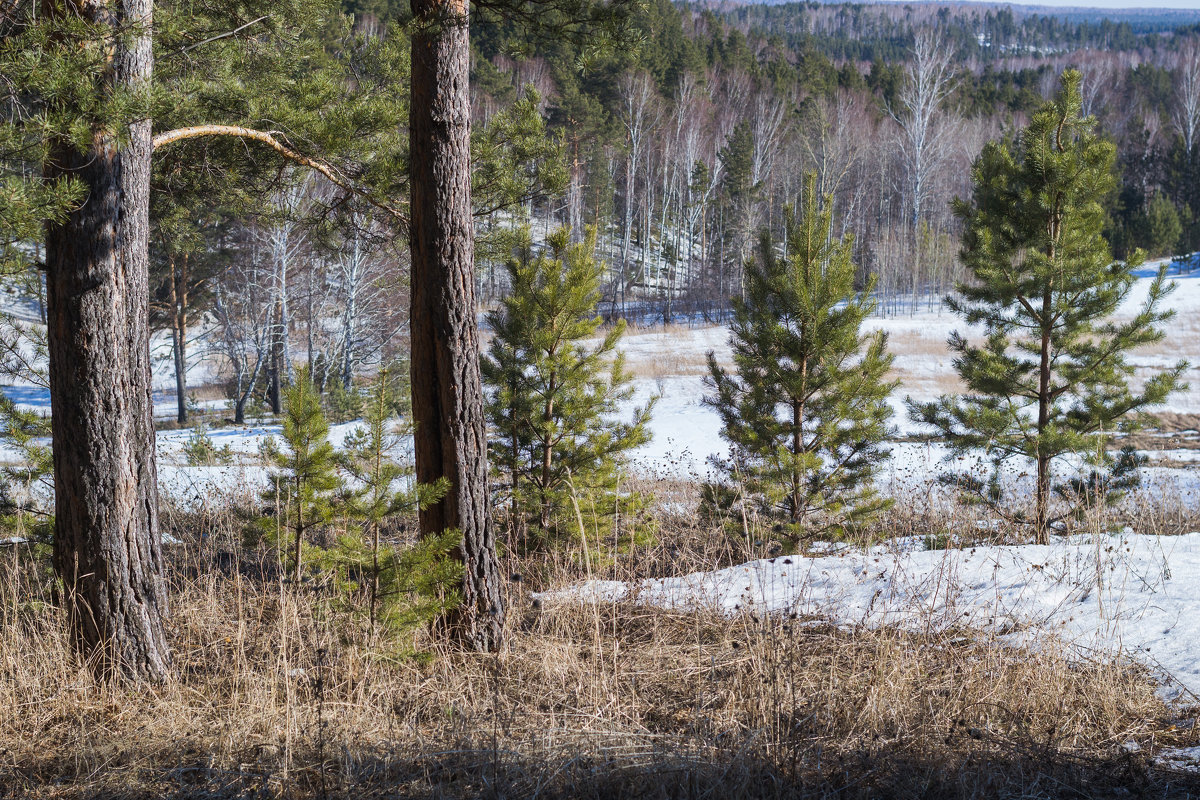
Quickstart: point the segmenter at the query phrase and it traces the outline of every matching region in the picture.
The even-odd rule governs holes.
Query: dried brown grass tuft
[[[539,555],[511,560],[514,584],[510,647],[496,657],[457,652],[427,638],[418,643],[432,659],[401,658],[351,616],[329,612],[314,591],[280,585],[268,560],[253,559],[236,545],[237,522],[231,514],[176,514],[171,529],[193,534],[171,549],[176,680],[152,692],[97,685],[70,658],[59,608],[19,554],[6,553],[0,578],[0,797],[549,797],[1052,797],[1131,792],[1160,797],[1187,786],[1151,765],[1145,756],[1161,745],[1189,743],[1143,670],[1126,663],[1072,658],[1050,638],[1017,650],[972,630],[927,636],[890,630],[840,630],[795,620],[684,613],[617,604],[535,606],[528,589],[562,586],[586,574],[577,559]],[[618,559],[605,571],[613,578],[715,566],[748,555],[679,516],[667,516],[656,548]]]

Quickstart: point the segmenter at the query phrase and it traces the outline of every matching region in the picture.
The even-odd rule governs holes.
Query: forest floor
[[[56,597],[21,547],[0,550],[0,798],[65,798],[767,798],[1200,797],[1200,778],[1191,763],[1200,741],[1193,696],[1164,693],[1161,673],[1119,652],[1086,651],[1055,630],[1026,628],[1024,637],[979,618],[948,625],[936,608],[888,626],[825,618],[817,606],[766,614],[767,606],[671,605],[640,597],[595,593],[564,602],[562,592],[599,579],[622,585],[650,585],[656,578],[740,563],[750,554],[735,539],[663,511],[658,542],[588,571],[576,554],[504,555],[509,582],[508,645],[496,656],[460,652],[421,632],[403,645],[372,633],[362,614],[345,609],[326,588],[281,583],[271,555],[243,547],[238,515],[167,507],[171,591],[170,629],[175,676],[165,687],[133,689],[97,684],[70,654]]]

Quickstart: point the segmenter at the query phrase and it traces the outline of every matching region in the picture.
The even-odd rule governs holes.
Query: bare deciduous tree
[[[244,262],[237,262],[228,270],[222,273],[214,285],[214,314],[217,332],[211,341],[215,354],[224,358],[230,371],[231,392],[230,397],[234,404],[234,421],[240,424],[245,422],[245,407],[252,394],[261,374],[268,364],[276,337],[275,326],[275,277],[271,268],[260,263],[259,259],[252,258]]]
[[[800,138],[808,164],[806,168],[816,174],[818,196],[832,196],[839,207],[837,216],[842,220],[842,235],[848,229],[860,205],[868,183],[865,175],[858,176],[859,180],[847,181],[847,177],[851,175],[868,155],[875,125],[863,99],[844,91],[839,91],[834,98],[819,98],[813,103],[805,121],[803,134]]]
[[[916,37],[910,61],[906,69],[907,78],[899,94],[899,108],[890,110],[900,129],[900,144],[907,211],[914,236],[919,229],[935,174],[948,158],[953,146],[954,127],[941,108],[955,86],[951,65],[952,53],[946,44],[930,31],[921,31]]]
[[[1186,154],[1190,160],[1200,134],[1200,47],[1193,38],[1181,49],[1180,58],[1176,72],[1176,105],[1172,117],[1173,122],[1184,143]]]
[[[309,201],[310,180],[303,180],[292,184],[276,193],[272,200],[277,217],[263,227],[256,229],[256,233],[269,256],[272,268],[272,306],[275,310],[275,341],[272,346],[270,399],[274,413],[281,413],[281,383],[290,383],[293,378],[293,361],[290,345],[290,336],[292,320],[290,302],[290,283],[292,271],[308,244],[308,237],[299,220]]]
[[[356,369],[365,359],[378,355],[383,346],[395,331],[388,329],[386,316],[380,314],[382,302],[385,296],[389,262],[379,250],[379,238],[372,236],[373,222],[368,218],[354,221],[336,263],[336,302],[341,311],[339,318],[340,379],[344,388],[350,389]]]
[[[630,254],[637,202],[638,171],[645,159],[650,132],[657,126],[659,119],[658,109],[655,103],[657,95],[650,75],[643,71],[626,73],[619,79],[618,88],[620,97],[619,118],[625,130],[627,151],[625,160],[623,216],[623,233],[621,255],[622,266],[618,291],[624,304],[624,295],[632,276]]]

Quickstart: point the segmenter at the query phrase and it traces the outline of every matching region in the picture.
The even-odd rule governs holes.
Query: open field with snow
[[[674,326],[667,329],[633,330],[622,339],[629,367],[637,379],[636,403],[644,403],[650,396],[660,396],[651,425],[655,439],[637,453],[636,462],[647,472],[704,475],[708,470],[708,456],[725,454],[718,416],[701,402],[705,394],[706,357],[710,350],[724,367],[731,364],[727,327],[718,326],[694,327]],[[926,433],[906,416],[905,399],[926,401],[961,390],[946,343],[951,332],[958,331],[970,339],[981,335],[948,311],[940,308],[897,317],[873,317],[865,328],[887,332],[890,352],[895,356],[891,377],[901,382],[891,398],[893,424],[899,437]],[[1155,411],[1189,415],[1200,414],[1200,271],[1171,275],[1176,287],[1164,304],[1176,312],[1162,343],[1142,348],[1130,359],[1135,369],[1135,385],[1162,368],[1186,359],[1191,365],[1184,377],[1190,388],[1173,396],[1168,406]],[[902,446],[893,449],[893,474],[918,483],[940,471],[937,448]],[[1146,266],[1117,317],[1128,320],[1144,303],[1156,265]],[[1175,453],[1169,436],[1151,454],[1151,460],[1193,460],[1188,451]],[[1161,473],[1192,487],[1192,469]]]
[[[635,377],[636,394],[630,405],[641,405],[653,396],[659,397],[651,423],[653,440],[633,455],[634,470],[651,476],[702,477],[710,474],[709,457],[726,454],[717,415],[703,404],[707,353],[712,352],[724,367],[731,364],[727,327],[674,325],[664,328],[631,328],[621,341],[629,369]],[[926,432],[907,418],[906,399],[924,401],[961,390],[945,341],[953,330],[977,337],[960,319],[934,303],[906,315],[870,318],[866,329],[886,331],[895,358],[891,378],[901,381],[890,401],[897,440],[882,483],[896,491],[922,485],[942,471],[945,452],[939,445],[904,440]],[[1200,415],[1200,270],[1187,274],[1172,273],[1175,289],[1165,304],[1176,312],[1163,342],[1139,350],[1132,359],[1136,382],[1182,359],[1192,364],[1184,377],[1190,388],[1173,396],[1167,406],[1157,411],[1186,416]],[[252,423],[241,427],[213,427],[210,434],[218,448],[227,444],[239,455],[237,468],[189,468],[179,455],[188,430],[159,433],[160,462],[166,486],[223,485],[245,486],[264,479],[264,472],[252,468],[260,442],[279,427]],[[1186,494],[1200,491],[1200,440],[1186,435],[1186,428],[1142,441],[1151,460],[1150,482]],[[156,416],[167,420],[176,414],[170,354],[165,340],[155,343],[154,404]],[[211,382],[219,366],[212,357],[200,359],[189,371],[189,382],[206,398],[193,405],[214,415],[213,421],[220,424],[227,406]],[[49,391],[35,385],[0,386],[23,407],[49,413]],[[1118,316],[1130,318],[1143,302],[1157,263],[1140,270],[1138,280]],[[0,296],[0,310],[30,323],[37,319],[36,305],[24,297]],[[344,432],[334,432],[335,444]]]
[[[1179,536],[1146,535],[1127,528],[1117,535],[1102,529],[1056,541],[1047,548],[1029,545],[928,549],[920,536],[894,540],[866,549],[834,544],[718,570],[624,582],[592,581],[542,595],[546,602],[638,603],[673,609],[702,609],[732,615],[771,614],[850,627],[900,626],[910,630],[988,629],[1010,642],[1029,642],[1049,633],[1079,654],[1125,652],[1156,672],[1166,694],[1190,705],[1200,697],[1200,604],[1200,532]],[[709,457],[726,453],[716,413],[703,405],[706,354],[711,351],[723,365],[731,364],[726,327],[683,327],[633,331],[624,338],[630,367],[637,379],[637,403],[659,395],[652,426],[655,440],[637,453],[638,466],[653,474],[703,478],[710,474]],[[905,400],[929,400],[961,390],[945,343],[952,330],[979,337],[951,313],[936,310],[871,320],[868,327],[887,332],[895,360],[892,376],[902,383],[891,399],[897,437],[880,481],[884,490],[908,506],[932,502],[936,475],[947,468],[947,449],[940,443],[909,438],[926,432],[907,419]],[[1193,509],[1200,505],[1200,455],[1195,428],[1200,415],[1200,275],[1175,275],[1176,287],[1167,304],[1177,312],[1163,341],[1134,353],[1135,383],[1184,358],[1192,364],[1184,377],[1191,386],[1154,411],[1162,415],[1162,430],[1138,438],[1138,447],[1150,458],[1138,502],[1153,506],[1180,505]],[[1153,271],[1145,268],[1119,315],[1128,319],[1143,304]],[[1032,488],[1032,478],[1014,464],[1006,479],[1011,488]],[[968,459],[950,466],[984,474],[985,464]],[[972,542],[972,533],[962,531],[950,541]],[[1178,756],[1189,763],[1195,753]]]

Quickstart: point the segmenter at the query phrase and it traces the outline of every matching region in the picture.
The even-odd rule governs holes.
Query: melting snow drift
[[[1048,545],[988,546],[927,551],[919,540],[899,540],[865,550],[830,544],[820,556],[780,556],[712,572],[637,582],[592,581],[540,596],[543,602],[581,601],[636,602],[677,609],[711,609],[726,613],[779,613],[849,625],[898,625],[929,632],[962,626],[993,630],[1008,637],[1051,631],[1076,649],[1126,652],[1161,674],[1166,696],[1200,695],[1200,533],[1171,537],[1140,536],[1127,532],[1115,535],[1075,536]]]

